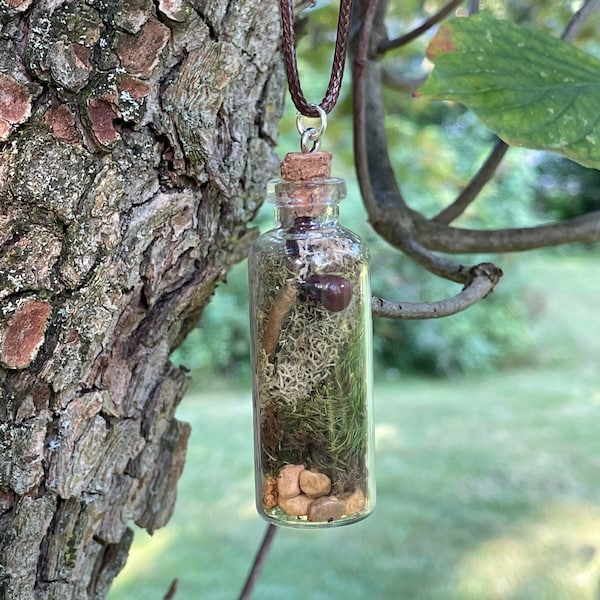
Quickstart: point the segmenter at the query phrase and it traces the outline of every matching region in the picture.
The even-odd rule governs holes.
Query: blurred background
[[[574,244],[555,249],[508,255],[469,257],[468,262],[492,260],[506,273],[493,295],[463,313],[444,319],[424,321],[375,320],[374,329],[376,449],[378,504],[374,515],[359,524],[333,531],[279,531],[253,598],[457,600],[600,600],[600,437],[597,432],[600,415],[600,244]],[[128,564],[108,597],[112,600],[163,598],[174,578],[179,580],[176,600],[235,598],[242,587],[265,526],[254,510],[253,453],[246,264],[236,265],[173,360],[190,369],[191,387],[179,410],[179,418],[192,423],[193,431],[175,513],[169,525],[152,537],[138,530]],[[427,70],[423,57],[429,34],[385,58],[388,86],[385,98],[390,153],[405,197],[412,207],[431,216],[453,200],[487,155],[494,136],[460,106],[416,100],[410,94]],[[529,226],[600,209],[600,171],[584,168],[560,156],[511,148],[496,176],[456,225],[481,228]],[[456,285],[433,277],[377,237],[368,226],[353,173],[350,76],[348,72],[340,101],[333,113],[321,148],[334,152],[334,175],[347,178],[349,193],[341,208],[341,222],[368,241],[372,256],[373,294],[400,301],[435,300],[458,292]],[[306,97],[318,102],[327,86],[339,3],[322,1],[306,11],[298,51],[301,77]],[[482,2],[483,9],[559,36],[577,3],[566,1],[497,1]],[[407,31],[438,10],[444,2],[391,0],[388,23],[390,38]],[[299,149],[294,110],[288,98],[278,150],[281,155]],[[577,45],[600,57],[600,19],[595,15],[579,35]],[[273,226],[272,206],[266,204],[256,216],[255,225],[263,231]]]

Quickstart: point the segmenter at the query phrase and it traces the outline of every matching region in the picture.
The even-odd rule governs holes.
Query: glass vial
[[[256,500],[259,514],[273,524],[297,527],[324,527],[341,525],[364,519],[373,509],[375,501],[373,452],[371,299],[367,248],[357,236],[338,224],[338,204],[346,195],[345,181],[335,178],[306,176],[323,170],[313,165],[324,155],[326,164],[331,159],[327,153],[293,154],[287,156],[282,165],[283,178],[270,183],[268,197],[275,205],[276,227],[258,238],[249,254],[250,301],[252,345],[256,483]]]

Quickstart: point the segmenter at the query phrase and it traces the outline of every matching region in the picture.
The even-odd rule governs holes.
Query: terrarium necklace
[[[374,506],[372,407],[371,306],[367,250],[360,238],[338,224],[338,204],[347,194],[344,180],[330,177],[331,154],[317,151],[327,124],[327,115],[335,105],[340,91],[350,20],[351,0],[342,0],[332,72],[327,92],[320,105],[307,103],[300,87],[294,48],[292,0],[281,0],[284,56],[291,95],[298,110],[297,128],[301,138],[301,152],[287,154],[281,165],[281,178],[269,183],[268,198],[275,206],[275,228],[259,237],[250,251],[249,264],[257,509],[272,524],[299,527],[329,527],[358,521],[370,514]],[[307,116],[320,119],[319,127],[305,126]]]

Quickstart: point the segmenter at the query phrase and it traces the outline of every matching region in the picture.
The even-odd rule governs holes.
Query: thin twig
[[[385,40],[379,45],[378,50],[379,55],[385,54],[389,50],[395,49],[407,44],[421,35],[437,24],[461,4],[465,0],[451,0],[441,9],[416,28],[397,38],[390,40]]]
[[[259,576],[269,551],[272,545],[275,534],[277,530],[276,526],[269,524],[266,530],[263,538],[256,555],[254,561],[243,588],[237,600],[248,600],[250,597],[257,579]]]
[[[494,288],[502,275],[502,270],[491,263],[483,263],[472,267],[471,272],[472,280],[468,282],[460,293],[452,297],[440,301],[423,303],[396,303],[376,297],[372,297],[372,313],[374,317],[379,317],[410,320],[439,318],[449,316],[465,310],[489,294]]]
[[[483,188],[494,176],[497,168],[501,162],[509,147],[506,143],[498,139],[487,159],[469,183],[452,203],[437,214],[432,220],[439,223],[449,224],[462,214],[477,197]]]
[[[369,214],[379,213],[379,206],[374,196],[369,176],[368,159],[366,148],[366,113],[364,89],[366,85],[365,76],[368,65],[367,59],[373,21],[379,0],[366,0],[366,4],[362,18],[353,67],[353,100],[354,106],[353,119],[355,167],[362,197]],[[403,203],[402,196],[398,188],[394,195]],[[379,141],[386,143],[385,139]]]
[[[172,582],[166,594],[163,599],[164,600],[173,600],[174,597],[177,591],[178,585],[178,580],[177,578],[172,581]]]

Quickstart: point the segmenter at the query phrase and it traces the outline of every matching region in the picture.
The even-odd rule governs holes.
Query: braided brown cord
[[[318,118],[319,114],[312,104],[307,101],[302,91],[298,72],[295,45],[294,20],[293,0],[280,0],[284,60],[291,98],[298,111],[305,116]],[[331,112],[338,100],[341,88],[351,19],[352,0],[340,0],[340,6],[336,41],[329,84],[326,93],[319,106],[327,113]]]

